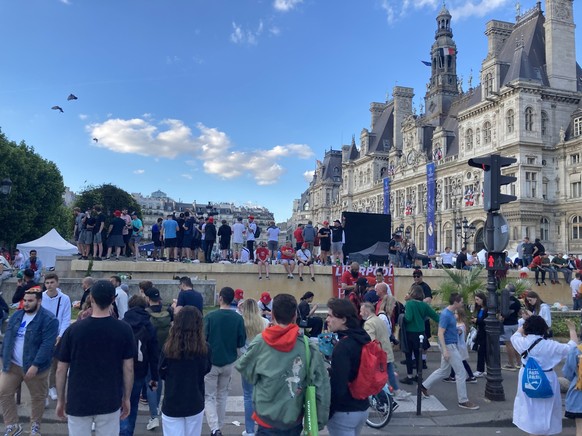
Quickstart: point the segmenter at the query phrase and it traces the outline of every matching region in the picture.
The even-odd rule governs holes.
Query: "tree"
[[[121,210],[127,208],[129,212],[136,211],[141,217],[141,208],[134,198],[127,192],[111,184],[105,184],[96,187],[90,186],[78,195],[74,205],[80,208],[83,212],[98,204],[103,207],[103,211],[109,219],[115,210]]]
[[[478,266],[468,270],[463,270],[443,269],[448,276],[448,279],[443,281],[440,286],[439,293],[441,296],[443,303],[448,304],[448,301],[451,294],[455,292],[461,294],[465,305],[469,305],[471,301],[474,297],[477,291],[485,291],[485,283],[481,275],[482,271],[484,270],[482,266]]]
[[[43,158],[35,152],[33,147],[28,146],[24,141],[19,144],[9,140],[0,130],[0,179],[10,178],[12,182],[12,191],[8,197],[0,196],[0,240],[10,246],[38,238],[54,227],[60,232],[66,229],[64,225],[67,221],[67,212],[62,198],[65,188],[62,176],[56,164]],[[66,233],[60,233],[66,238]]]

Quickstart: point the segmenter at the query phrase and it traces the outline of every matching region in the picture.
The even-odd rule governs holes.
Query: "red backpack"
[[[362,400],[372,395],[378,394],[383,388],[388,381],[387,366],[387,354],[382,348],[378,340],[374,340],[362,346],[360,364],[356,378],[347,385],[353,398]]]

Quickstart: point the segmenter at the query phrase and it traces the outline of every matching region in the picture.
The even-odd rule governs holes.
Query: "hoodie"
[[[307,224],[304,228],[302,232],[304,242],[314,242],[316,234],[315,228],[311,224]]]
[[[149,313],[142,307],[137,306],[129,309],[125,314],[123,321],[129,324],[132,328],[135,337],[144,326],[147,333],[147,342],[145,345],[146,351],[143,357],[143,362],[138,362],[138,356],[134,357],[134,378],[137,379],[146,377],[149,368],[151,375],[151,379],[156,382],[159,378],[158,371],[158,344],[156,331],[151,322]],[[138,353],[141,351],[136,349]]]
[[[338,342],[334,348],[333,352],[330,372],[331,394],[330,417],[336,412],[341,412],[364,411],[368,409],[369,405],[368,399],[359,400],[353,398],[348,387],[348,383],[354,380],[357,376],[360,363],[362,346],[371,341],[370,337],[363,328],[356,328],[338,332]]]
[[[277,325],[267,328],[251,342],[246,353],[236,363],[236,368],[244,379],[254,386],[253,400],[255,411],[254,418],[261,426],[284,430],[291,429],[302,423],[305,391],[308,384],[307,377],[309,371],[311,382],[316,388],[316,400],[319,429],[323,429],[328,419],[329,413],[330,391],[329,378],[325,369],[322,356],[314,345],[310,343],[310,364],[307,368],[306,349],[303,335],[299,335],[299,328],[295,323],[284,327]]]

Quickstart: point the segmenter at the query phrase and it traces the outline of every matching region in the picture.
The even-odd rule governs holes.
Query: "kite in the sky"
[[[67,98],[68,101],[72,100],[76,100],[78,99],[75,95],[71,93]]]
[[[97,144],[98,141],[98,138],[93,138],[93,142],[94,140]]]
[[[62,113],[64,112],[62,108],[59,106],[56,105],[51,108],[53,110],[58,110]]]

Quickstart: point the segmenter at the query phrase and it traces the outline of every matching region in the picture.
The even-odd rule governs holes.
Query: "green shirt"
[[[406,332],[423,333],[425,330],[425,319],[430,318],[439,323],[439,315],[434,311],[430,305],[422,301],[412,300],[407,300],[405,307],[405,312]]]
[[[241,348],[245,345],[246,335],[243,318],[236,312],[230,309],[218,309],[207,314],[204,318],[204,325],[206,338],[212,350],[211,361],[212,365],[220,367],[230,364],[236,361],[237,357],[237,349]]]

